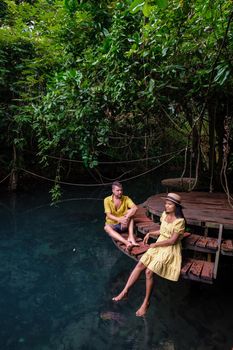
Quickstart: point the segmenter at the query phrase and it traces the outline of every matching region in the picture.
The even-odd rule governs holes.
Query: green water
[[[51,207],[49,203],[48,188],[40,188],[11,195],[7,193],[1,193],[0,212],[1,223],[0,232],[1,236],[0,245],[0,312],[0,350],[90,350],[114,349],[199,350],[231,349],[233,345],[233,289],[229,282],[233,278],[232,267],[229,281],[223,273],[214,286],[202,285],[183,280],[176,283],[169,282],[160,278],[155,278],[155,287],[150,307],[146,318],[136,318],[135,313],[142,300],[144,291],[144,277],[142,277],[130,294],[129,299],[117,304],[112,303],[111,299],[122,287],[135,263],[116,249],[109,238],[103,231],[104,220],[102,198],[108,194],[108,189],[64,189],[63,201],[56,207]],[[148,183],[139,181],[127,186],[127,193],[137,202],[142,202],[149,196],[157,192],[159,188],[151,179]]]

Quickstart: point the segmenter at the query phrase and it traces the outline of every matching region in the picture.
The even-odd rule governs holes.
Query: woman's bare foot
[[[143,317],[146,313],[148,309],[150,304],[148,303],[150,302],[146,302],[145,304],[144,302],[138,310],[137,309],[136,316],[141,317]]]
[[[121,300],[126,299],[128,295],[127,291],[124,291],[124,290],[117,296],[112,298],[113,301],[117,302]]]

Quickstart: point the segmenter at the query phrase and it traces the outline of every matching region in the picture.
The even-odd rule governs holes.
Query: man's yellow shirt
[[[113,201],[113,197],[112,195],[107,197],[104,200],[104,207],[105,213],[110,213],[115,216],[119,217],[123,216],[128,212],[126,211],[134,206],[135,206],[134,202],[127,196],[122,195],[121,200],[121,204],[119,208],[117,210]],[[116,224],[119,222],[109,219],[106,215],[106,223],[109,224]]]

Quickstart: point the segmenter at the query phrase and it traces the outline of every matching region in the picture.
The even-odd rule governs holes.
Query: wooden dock
[[[225,228],[233,230],[233,210],[230,206],[227,200],[227,196],[222,193],[192,192],[176,192],[181,196],[182,200],[182,205],[184,206],[184,210],[183,210],[187,223],[193,225],[200,226],[205,223],[223,224]],[[161,197],[167,194],[157,194],[148,198],[144,204],[144,205],[152,215],[160,216],[164,209],[164,201]]]
[[[182,192],[180,195],[182,199],[183,210],[187,224],[187,230],[184,236],[183,241],[181,278],[212,284],[217,277],[218,266],[221,261],[221,255],[227,255],[233,257],[233,210],[230,206],[225,195],[221,193],[192,192],[188,193]],[[143,254],[150,246],[143,244],[143,237],[147,232],[159,230],[159,220],[161,215],[164,210],[164,201],[161,197],[166,196],[166,194],[157,194],[148,198],[138,209],[134,217],[135,227],[135,231],[139,247],[133,247],[130,253],[126,251],[125,246],[121,243],[113,240],[117,247],[123,252],[135,260],[138,261]]]

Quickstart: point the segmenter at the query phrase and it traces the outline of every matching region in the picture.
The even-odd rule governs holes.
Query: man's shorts
[[[125,226],[122,228],[120,223],[117,223],[119,224],[111,225],[111,226],[115,231],[121,234],[122,233],[124,233],[128,231],[128,227],[126,226]]]

